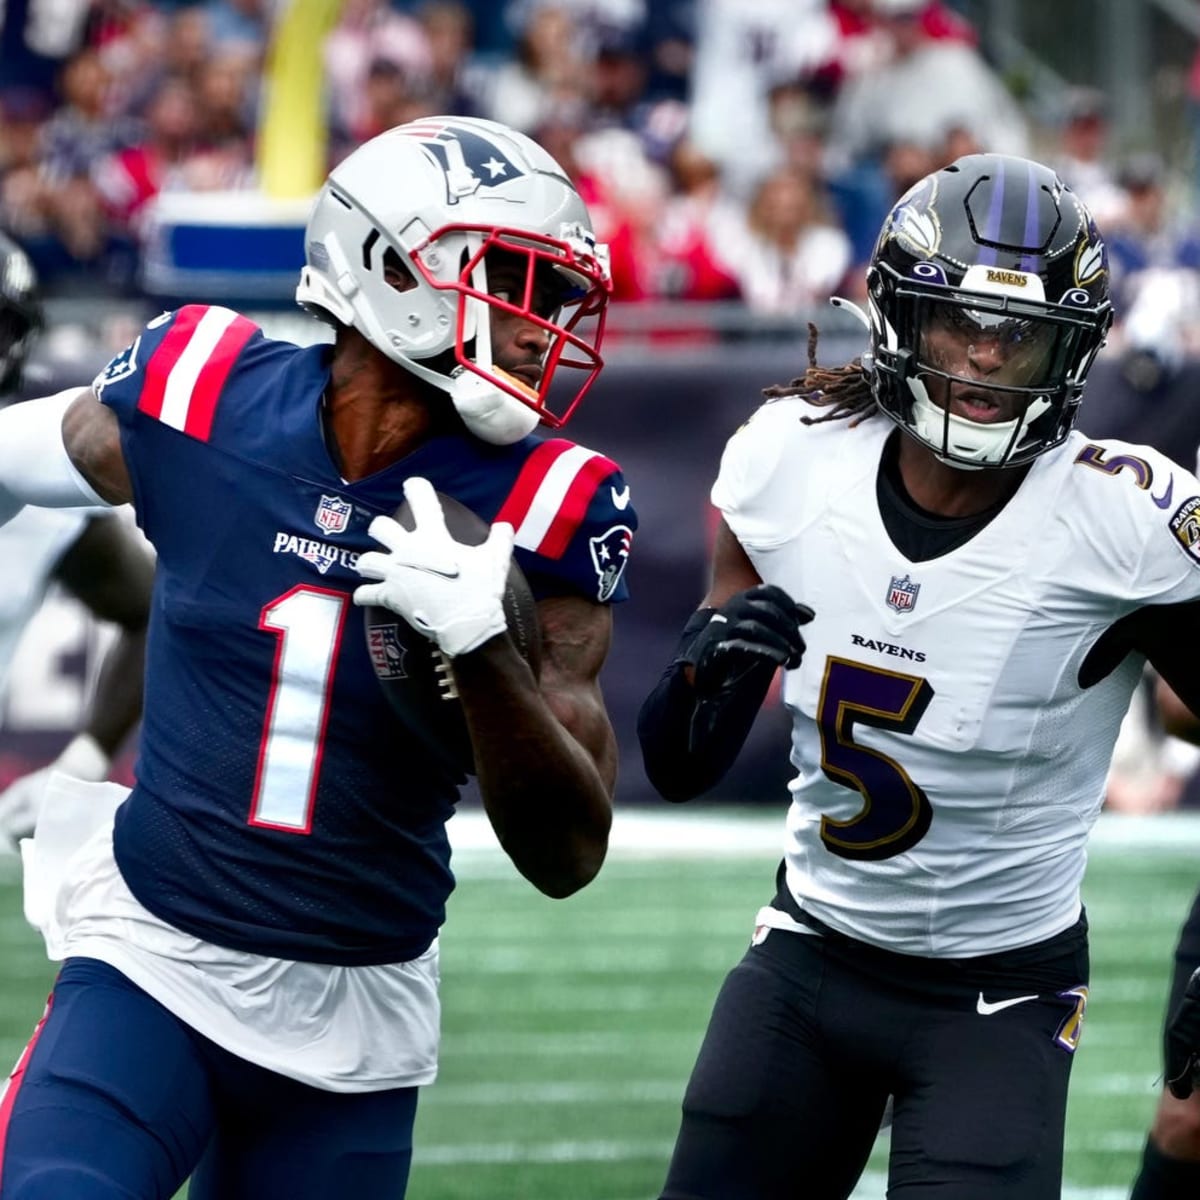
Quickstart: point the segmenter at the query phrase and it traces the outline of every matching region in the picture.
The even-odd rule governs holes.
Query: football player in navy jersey
[[[0,558],[5,564],[5,579],[0,591],[0,694],[7,688],[12,660],[21,638],[52,581],[62,585],[100,619],[115,622],[120,632],[103,661],[82,726],[51,765],[14,780],[0,795],[0,851],[14,853],[20,839],[31,835],[46,778],[52,769],[86,780],[104,780],[114,757],[134,727],[141,713],[143,660],[154,561],[142,542],[113,514],[97,509],[54,510],[28,509],[0,530]],[[49,365],[29,366],[28,357],[44,324],[35,273],[24,251],[7,235],[0,232],[0,405],[45,394]]]
[[[484,807],[516,868],[548,896],[566,897],[592,880],[605,857],[616,763],[614,739],[598,685],[635,521],[624,479],[611,459],[535,428],[560,426],[594,377],[610,276],[581,199],[556,162],[531,140],[495,123],[446,117],[405,124],[364,144],[333,171],[312,206],[297,300],[336,329],[333,347],[280,343],[228,308],[187,306],[159,317],[87,388],[26,405],[0,428],[0,507],[130,500],[159,557],[148,646],[146,710],[133,792],[111,796],[116,818],[85,830],[66,793],[47,805],[33,844],[33,865],[65,864],[59,884],[25,900],[62,967],[45,1015],[0,1107],[0,1198],[170,1196],[189,1175],[191,1200],[403,1196],[408,1175],[417,1089],[435,1077],[438,1036],[438,932],[452,885],[446,829],[462,780],[385,699],[369,652],[359,605],[385,606],[422,632],[447,660],[469,730]],[[508,634],[502,599],[510,561],[519,563],[538,603],[542,666],[537,677]],[[483,545],[462,545],[448,534],[437,493],[459,500],[492,527]],[[389,516],[407,498],[416,525],[408,530]]]
[[[1148,659],[1193,703],[1200,701],[1200,668],[1189,632],[1200,612],[1200,480],[1152,448],[1089,438],[1072,429],[1087,375],[1112,320],[1106,250],[1086,208],[1049,168],[1022,158],[968,155],[918,181],[885,218],[867,273],[869,352],[845,368],[810,367],[803,377],[776,389],[727,444],[712,496],[721,513],[708,592],[638,720],[647,774],[666,798],[683,801],[715,786],[736,755],[777,668],[792,721],[790,804],[774,898],[759,911],[750,947],[722,987],[689,1084],[662,1200],[843,1200],[853,1192],[892,1096],[888,1195],[912,1200],[1059,1200],[1068,1078],[1088,999],[1087,925],[1080,898],[1087,834],[1100,811],[1112,749],[1132,692]],[[1185,1050],[1200,1050],[1200,1028],[1179,1027]]]

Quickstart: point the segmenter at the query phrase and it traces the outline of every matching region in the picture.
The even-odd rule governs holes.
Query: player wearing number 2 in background
[[[1087,373],[1111,323],[1106,251],[1086,209],[1049,169],[1021,158],[965,157],[919,181],[886,217],[868,269],[869,352],[845,369],[818,368],[780,388],[729,441],[712,494],[722,514],[709,592],[638,721],[648,774],[665,797],[682,801],[714,785],[734,757],[778,665],[793,722],[791,799],[775,898],[760,911],[751,947],[723,985],[688,1088],[663,1200],[840,1200],[851,1193],[869,1155],[889,1094],[894,1098],[888,1195],[905,1200],[1058,1200],[1068,1079],[1087,1004],[1088,949],[1079,885],[1118,726],[1147,657],[1194,705],[1200,698],[1194,623],[1200,614],[1200,485],[1192,474],[1148,448],[1090,440],[1072,429]]]
[[[635,522],[624,480],[611,460],[562,439],[532,436],[570,414],[549,407],[552,377],[581,381],[558,399],[571,407],[594,378],[610,279],[582,202],[560,167],[531,140],[494,123],[431,117],[373,138],[334,170],[312,208],[297,300],[336,327],[333,347],[270,341],[252,322],[224,308],[189,306],[161,316],[85,390],[29,403],[0,414],[0,506],[131,501],[158,554],[137,784],[106,822],[63,817],[74,793],[48,797],[35,840],[27,900],[62,966],[46,1014],[0,1104],[0,1198],[170,1196],[191,1176],[191,1200],[404,1196],[418,1087],[435,1077],[438,1044],[437,937],[452,884],[446,828],[462,780],[387,700],[377,678],[405,670],[397,647],[367,646],[361,605],[386,606],[421,630],[447,659],[469,730],[483,802],[501,843],[522,873],[549,896],[565,897],[590,882],[605,858],[616,763],[614,739],[598,686]],[[539,678],[508,635],[502,597],[513,558],[533,590],[542,632]],[[452,497],[493,527],[485,543],[466,546],[450,537],[437,493]],[[415,529],[389,517],[407,499]]]

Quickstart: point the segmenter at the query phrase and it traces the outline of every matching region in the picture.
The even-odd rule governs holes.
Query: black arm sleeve
[[[678,802],[692,799],[716,785],[732,765],[744,743],[773,678],[777,666],[768,660],[740,674],[735,686],[725,688],[713,696],[700,700],[685,675],[686,655],[697,635],[710,620],[713,609],[702,609],[687,621],[675,658],[639,710],[637,727],[647,778],[665,799]]]
[[[1078,678],[1081,687],[1092,687],[1111,673],[1130,652],[1142,654],[1193,713],[1200,714],[1200,640],[1193,635],[1200,621],[1200,600],[1170,605],[1145,606],[1120,619],[1103,634],[1089,651],[1081,665]]]
[[[1195,713],[1200,714],[1200,640],[1194,635],[1200,620],[1200,602],[1194,601],[1171,605],[1149,606],[1139,610],[1129,617],[1129,638],[1132,648],[1142,653],[1188,707]]]

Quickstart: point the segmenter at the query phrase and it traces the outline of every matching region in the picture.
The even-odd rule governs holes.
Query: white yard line
[[[780,854],[784,829],[784,808],[770,810],[692,807],[671,809],[617,808],[609,846],[615,856],[730,857]],[[1093,853],[1158,850],[1181,853],[1200,843],[1200,815],[1188,812],[1144,817],[1102,814],[1094,829],[1088,846]],[[480,808],[464,808],[447,825],[454,852],[498,851],[496,838]]]
[[[644,1141],[596,1140],[537,1143],[491,1142],[414,1146],[414,1163],[422,1165],[457,1165],[462,1164],[495,1165],[511,1163],[565,1163],[657,1160],[666,1165],[673,1148],[672,1141]]]

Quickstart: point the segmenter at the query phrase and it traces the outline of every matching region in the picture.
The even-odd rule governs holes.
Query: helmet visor
[[[991,387],[1016,388],[1033,392],[1061,388],[1079,330],[1072,326],[1007,311],[990,311],[951,301],[931,301],[918,305],[918,367],[942,375]]]

